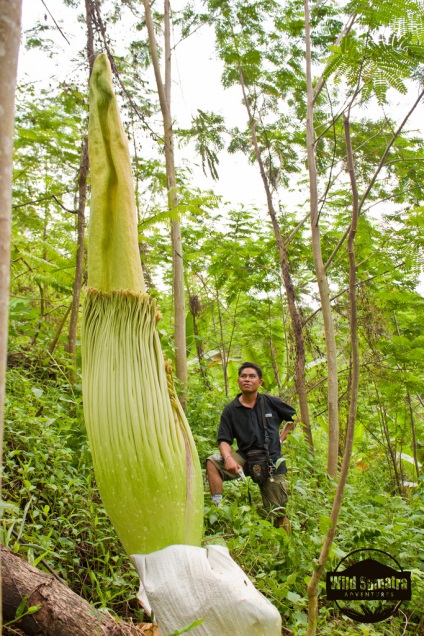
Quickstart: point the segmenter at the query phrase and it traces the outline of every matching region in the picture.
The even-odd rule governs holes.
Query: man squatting
[[[222,499],[223,482],[240,477],[239,471],[245,468],[247,452],[252,449],[264,449],[265,440],[261,404],[261,400],[265,401],[265,418],[269,441],[269,455],[274,465],[281,456],[281,444],[296,425],[292,418],[296,415],[295,410],[277,397],[258,393],[258,388],[263,384],[261,368],[256,363],[244,362],[238,370],[238,383],[241,393],[225,407],[222,413],[217,438],[220,452],[208,457],[206,464],[207,475],[213,503],[219,505]],[[285,461],[282,461],[270,479],[260,486],[263,504],[265,509],[274,513],[276,527],[282,526],[289,532],[290,524],[285,514],[288,497],[285,476],[287,471]],[[232,451],[232,445],[235,438],[238,446],[237,452]],[[287,422],[280,435],[279,430],[281,422]]]

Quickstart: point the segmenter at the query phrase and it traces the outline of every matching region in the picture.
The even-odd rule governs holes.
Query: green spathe
[[[147,554],[173,544],[199,545],[202,537],[203,511],[203,486],[199,460],[189,426],[174,391],[170,367],[166,370],[156,327],[157,313],[155,302],[145,293],[137,241],[137,227],[128,146],[122,127],[112,87],[109,63],[105,55],[96,58],[91,81],[89,142],[92,190],[88,263],[89,285],[84,306],[82,325],[82,356],[84,415],[92,452],[96,479],[105,508],[127,553]]]
[[[85,420],[92,450],[96,479],[105,508],[128,554],[140,553],[145,554],[176,543],[200,545],[202,535],[203,489],[197,452],[188,425],[178,401],[170,398],[169,384],[156,327],[155,306],[148,296],[123,292],[103,293],[88,289],[84,310],[83,331],[83,383]]]

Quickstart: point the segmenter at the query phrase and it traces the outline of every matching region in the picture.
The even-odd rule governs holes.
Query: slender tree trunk
[[[214,339],[213,342],[213,348],[217,348],[219,350],[222,360],[221,340],[219,335],[218,334],[215,312],[215,303],[212,303],[212,308],[211,315],[213,330]]]
[[[295,371],[295,383],[299,401],[300,417],[304,434],[312,453],[313,453],[313,440],[308,407],[305,374],[305,351],[301,316],[297,306],[293,283],[290,272],[288,256],[284,242],[282,238],[273,203],[270,189],[257,139],[255,123],[247,96],[242,71],[239,67],[240,82],[242,89],[244,102],[248,115],[251,131],[253,145],[266,195],[269,214],[271,219],[278,250],[283,281],[286,293],[288,305],[294,332],[296,352]]]
[[[398,493],[402,495],[402,483],[400,474],[399,474],[396,457],[396,446],[394,449],[390,437],[390,431],[387,422],[387,414],[385,408],[380,399],[380,397],[376,382],[374,381],[374,385],[379,405],[379,410],[381,421],[382,434],[386,441],[386,453],[389,465],[391,464]]]
[[[275,380],[278,388],[279,396],[282,397],[282,388],[280,375],[277,361],[276,350],[273,342],[272,333],[271,307],[270,299],[268,297],[268,312],[269,334],[269,343],[271,359],[274,375]]]
[[[388,451],[389,458],[392,464],[396,485],[397,491],[400,496],[403,492],[403,480],[400,468],[402,467],[398,466],[396,447],[396,443],[395,445],[392,444],[390,436],[390,431],[388,423],[387,412],[383,406],[384,417],[382,418],[383,426],[383,430],[386,440]]]
[[[70,374],[70,381],[75,383],[76,371],[76,343],[80,301],[83,279],[83,267],[85,247],[84,245],[85,231],[85,212],[87,193],[87,179],[89,171],[88,144],[88,139],[85,134],[83,141],[79,172],[78,187],[77,228],[77,245],[75,275],[73,289],[73,296],[68,334],[68,351],[73,362],[73,368]],[[87,35],[87,57],[89,64],[89,74],[88,81],[90,81],[95,56],[94,51],[93,21],[94,11],[91,0],[85,0]]]
[[[288,382],[290,376],[289,372],[290,366],[290,345],[288,335],[286,316],[286,311],[285,307],[282,286],[282,281],[279,287],[279,292],[281,308],[284,333],[285,351],[285,363],[286,367],[284,383]]]
[[[3,431],[4,414],[5,376],[7,355],[8,311],[10,272],[11,201],[12,181],[13,147],[15,96],[17,69],[21,24],[21,0],[0,0],[0,150],[0,477],[2,466]],[[1,570],[0,572],[0,634],[2,629]]]
[[[73,296],[68,334],[68,350],[73,362],[73,369],[70,375],[71,383],[75,382],[76,364],[76,340],[83,275],[84,246],[85,226],[85,213],[87,182],[87,177],[89,168],[88,157],[88,143],[86,135],[83,141],[78,183],[77,235],[77,241],[76,264],[73,291]]]
[[[415,466],[416,470],[417,482],[419,479],[419,465],[417,453],[416,433],[414,415],[413,411],[411,395],[409,390],[407,390],[407,400],[409,409],[411,425],[412,441],[412,445],[414,461]],[[401,336],[400,331],[397,319],[394,313],[394,320],[398,336]]]
[[[71,309],[73,305],[71,303],[65,312],[58,326],[54,337],[50,345],[48,350],[50,355],[53,354],[55,348],[57,344],[59,338],[63,330],[66,321],[70,313]]]
[[[41,283],[37,283],[39,291],[40,297],[40,307],[38,323],[35,332],[31,341],[31,348],[35,345],[41,330],[45,315],[47,305],[46,300],[47,285],[42,285]],[[48,219],[49,205],[48,200],[45,204],[45,211],[43,231],[43,242],[45,246],[47,240],[48,232],[47,230],[48,226]],[[47,261],[47,251],[44,245],[43,253],[41,258],[45,261]],[[47,182],[46,185],[46,196],[47,194]]]
[[[192,295],[188,288],[189,302],[189,307],[193,322],[193,330],[199,367],[205,388],[211,390],[212,388],[208,378],[204,355],[204,351],[202,342],[200,336],[197,319],[201,310],[199,300],[197,295]]]
[[[229,388],[227,368],[227,354],[225,346],[223,325],[221,308],[220,305],[219,292],[217,284],[215,279],[215,294],[217,305],[218,317],[219,321],[220,341],[220,346],[222,366],[223,371],[225,395],[228,396],[229,394]]]
[[[415,422],[412,404],[411,394],[408,389],[407,396],[410,415],[411,428],[412,436],[412,443],[414,462],[416,471],[417,483],[419,480],[420,475],[418,458],[417,451],[417,446],[416,433]]]
[[[234,316],[232,319],[232,324],[231,333],[229,338],[228,343],[226,358],[226,367],[227,381],[229,385],[228,378],[228,362],[230,358],[234,336],[236,326],[237,322],[237,314],[240,297],[240,290],[237,296],[237,299],[235,303]]]
[[[359,211],[358,196],[350,137],[349,121],[345,116],[344,123],[349,174],[352,193],[352,220],[348,240],[349,268],[349,285],[350,325],[352,368],[352,373],[349,412],[346,434],[346,440],[342,466],[330,517],[331,521],[331,526],[327,533],[318,561],[318,566],[312,576],[307,588],[308,598],[308,623],[306,636],[315,636],[318,618],[318,588],[335,535],[337,522],[349,470],[352,453],[357,407],[359,383],[359,358],[357,326],[356,277],[356,267],[354,247]]]
[[[271,357],[272,364],[274,375],[275,380],[277,385],[278,391],[280,398],[282,398],[283,394],[281,382],[276,355],[276,350],[271,338],[270,338],[269,342]]]
[[[182,251],[182,245],[180,224],[179,220],[173,220],[171,224],[172,259],[173,265],[173,289],[174,311],[174,338],[175,348],[176,376],[180,383],[179,400],[185,410],[187,403],[187,392],[188,376],[186,352],[186,325],[185,306],[184,283],[184,273]],[[172,195],[173,201],[169,203],[170,210],[177,204]]]
[[[37,327],[35,332],[31,340],[31,347],[34,346],[38,338],[41,328],[44,316],[45,310],[45,304],[44,289],[41,284],[37,283],[39,291],[40,297],[40,309]]]
[[[306,52],[307,96],[307,119],[306,124],[307,146],[307,155],[309,175],[310,199],[310,210],[313,258],[320,295],[324,327],[328,373],[328,446],[327,471],[329,475],[335,476],[337,472],[338,460],[339,433],[338,410],[338,385],[337,354],[334,329],[330,299],[329,289],[322,257],[319,222],[317,176],[315,160],[314,133],[314,94],[312,84],[312,64],[309,9],[308,0],[304,1],[305,20]]]
[[[87,31],[87,54],[89,65],[89,81],[91,76],[93,66],[95,58],[94,46],[94,42],[93,25],[95,21],[95,8],[92,3],[92,0],[85,0],[86,17]]]
[[[174,143],[171,112],[171,58],[170,35],[170,5],[169,0],[164,0],[164,34],[165,56],[165,81],[163,82],[160,68],[158,50],[149,0],[143,0],[145,11],[146,24],[148,32],[151,57],[155,75],[163,121],[164,131],[164,142],[169,210],[173,210],[177,205],[176,180],[174,154]],[[186,395],[188,378],[186,352],[185,298],[184,287],[183,252],[179,219],[171,221],[171,232],[173,275],[174,325],[174,335],[176,370],[176,374],[181,387],[179,396],[182,406],[186,407],[187,399]]]

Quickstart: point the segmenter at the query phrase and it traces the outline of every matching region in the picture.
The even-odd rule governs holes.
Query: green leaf
[[[290,585],[295,582],[296,579],[298,575],[297,572],[294,572],[288,576],[286,582],[286,584]]]
[[[38,565],[44,558],[46,556],[49,554],[50,550],[46,550],[43,554],[39,555],[36,559],[35,558],[32,564],[35,567],[39,566]]]
[[[203,623],[205,619],[202,618],[195,621],[181,630],[178,630],[174,632],[171,636],[178,636],[182,634],[186,633],[190,631]]]
[[[22,599],[16,611],[15,616],[15,620],[20,618],[24,613],[25,612],[26,604],[28,599],[28,595],[25,595]]]
[[[331,518],[327,516],[321,514],[319,524],[321,534],[325,535],[329,529],[333,528],[333,524]]]
[[[307,624],[307,615],[305,612],[297,611],[295,612],[294,612],[293,616],[296,621],[302,625],[306,626]]]
[[[303,597],[298,594],[294,592],[289,591],[287,594],[287,599],[292,602],[295,603],[296,603],[303,599]]]

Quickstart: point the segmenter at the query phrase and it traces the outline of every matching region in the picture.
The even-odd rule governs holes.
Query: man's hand
[[[235,461],[233,457],[230,454],[225,460],[225,466],[226,470],[227,470],[234,473],[234,474],[238,475],[241,468],[237,461]]]

